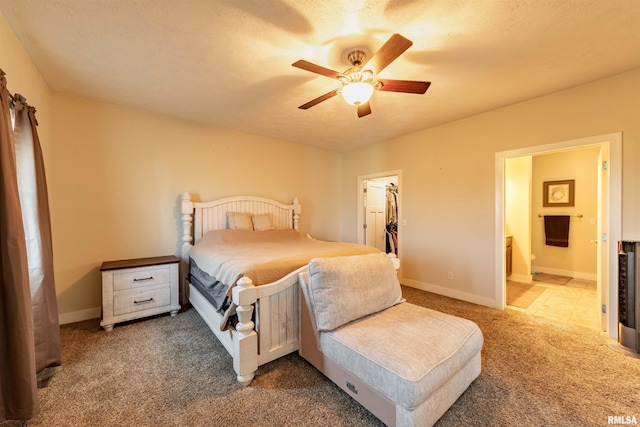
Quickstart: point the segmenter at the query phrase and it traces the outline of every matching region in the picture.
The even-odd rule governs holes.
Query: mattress
[[[228,285],[222,283],[202,270],[192,258],[190,258],[190,266],[188,280],[203,296],[215,309],[220,315],[224,315],[224,312],[229,308],[231,301],[227,295]]]

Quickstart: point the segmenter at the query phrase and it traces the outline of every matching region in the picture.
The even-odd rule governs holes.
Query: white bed
[[[299,311],[299,295],[298,274],[306,270],[305,265],[272,282],[255,286],[249,277],[242,277],[232,289],[232,299],[237,308],[237,324],[224,330],[219,327],[223,318],[196,287],[186,279],[189,301],[205,321],[233,358],[233,366],[239,382],[247,386],[253,378],[258,367],[262,365],[299,349],[300,336]],[[244,212],[254,214],[269,214],[276,229],[298,229],[301,207],[296,198],[290,206],[267,198],[248,196],[231,197],[209,202],[193,202],[189,193],[183,193],[182,198],[182,258],[185,264],[182,272],[187,272],[191,251],[196,242],[208,232],[227,228],[227,212]],[[251,320],[255,309],[255,323]]]

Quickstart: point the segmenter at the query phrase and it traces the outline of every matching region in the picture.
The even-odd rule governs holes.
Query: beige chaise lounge
[[[300,281],[304,296],[301,300],[301,339],[300,354],[313,365],[386,424],[390,426],[430,426],[436,422],[480,374],[483,336],[476,324],[470,321],[404,302],[401,295],[401,290],[393,264],[383,253],[358,256],[313,259],[309,265],[308,273],[301,274]]]

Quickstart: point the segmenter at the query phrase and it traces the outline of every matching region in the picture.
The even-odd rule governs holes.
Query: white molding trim
[[[362,232],[362,228],[365,214],[363,206],[364,202],[364,198],[362,188],[362,183],[367,180],[392,176],[398,176],[398,181],[397,185],[400,190],[398,194],[398,220],[401,224],[402,212],[402,197],[401,199],[403,185],[402,180],[402,169],[398,169],[373,174],[361,175],[357,177],[357,232],[356,234],[357,238],[356,242],[360,244],[364,244],[364,238]],[[399,244],[398,253],[401,254],[402,244],[400,225],[399,223],[398,232],[398,238]]]
[[[404,279],[404,278],[399,281],[403,285],[452,298],[492,308],[497,308],[494,299],[483,297],[463,291],[452,289],[410,279]]]
[[[83,310],[67,313],[59,313],[59,323],[60,325],[78,322],[91,319],[101,318],[102,310],[101,312],[101,307],[94,308]]]
[[[606,330],[608,337],[614,339],[618,338],[618,297],[618,276],[617,243],[622,237],[622,132],[612,133],[548,144],[495,153],[495,269],[495,297],[496,307],[502,309],[506,308],[506,282],[503,272],[505,267],[504,184],[505,186],[504,165],[506,159],[528,155],[537,155],[559,151],[598,146],[603,147],[608,147],[609,152],[608,167],[609,174],[608,205],[608,223],[603,225],[603,230],[608,230],[607,236],[608,250],[607,262],[608,284],[603,284],[602,301],[607,307],[606,318]]]

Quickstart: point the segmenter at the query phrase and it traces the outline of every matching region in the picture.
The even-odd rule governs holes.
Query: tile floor
[[[596,282],[573,279],[565,285],[552,284],[536,281],[534,275],[534,283],[547,289],[526,309],[510,306],[508,308],[564,323],[573,324],[600,330],[600,316],[597,304],[597,293]]]

